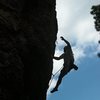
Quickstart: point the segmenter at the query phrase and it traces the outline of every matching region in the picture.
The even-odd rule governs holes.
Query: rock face
[[[52,57],[54,53],[55,47],[55,43],[57,32],[57,26],[56,13],[55,9],[56,1],[54,0],[0,0],[0,100],[46,100],[46,93],[48,88],[48,84],[51,77],[53,65]]]

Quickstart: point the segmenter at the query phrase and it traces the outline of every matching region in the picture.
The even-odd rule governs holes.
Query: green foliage
[[[100,31],[100,5],[96,5],[98,6],[92,6],[92,8],[90,9],[92,9],[91,13],[94,17],[95,21],[94,24],[95,22],[95,27],[97,31]]]
[[[95,26],[95,29],[98,31],[100,31],[100,5],[95,5],[97,6],[92,6],[91,10],[92,8],[92,11],[90,13],[95,17],[92,17],[96,20],[94,22]],[[100,57],[100,53],[96,54],[99,56],[97,57]],[[98,42],[100,45],[100,40]]]

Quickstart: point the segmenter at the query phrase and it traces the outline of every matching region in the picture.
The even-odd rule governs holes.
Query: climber
[[[62,37],[60,38],[68,45],[64,47],[64,53],[58,57],[52,57],[56,60],[64,59],[64,62],[63,67],[61,71],[56,85],[51,92],[52,93],[59,90],[58,89],[58,88],[61,83],[63,77],[71,71],[72,69],[77,70],[78,70],[78,68],[74,63],[74,58],[73,54],[70,43]]]

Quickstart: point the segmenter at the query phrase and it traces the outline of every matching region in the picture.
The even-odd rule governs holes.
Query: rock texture
[[[55,9],[56,1],[54,0],[0,0],[0,100],[46,100],[46,93],[48,88],[48,84],[51,77],[53,65],[52,56],[54,53],[55,47],[55,43],[57,32],[57,26],[56,13]]]

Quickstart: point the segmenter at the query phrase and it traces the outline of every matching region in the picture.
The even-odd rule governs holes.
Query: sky
[[[100,50],[100,46],[98,45],[98,41],[100,37],[98,32],[95,29],[94,25],[94,21],[93,17],[90,13],[92,5],[96,5],[100,4],[100,0],[57,0],[56,3],[57,4],[56,6],[58,25],[58,32],[56,44],[55,56],[58,56],[62,54],[63,52],[63,48],[65,45],[65,44],[60,38],[60,36],[62,36],[70,42],[71,44],[75,59],[75,64],[79,67],[78,71],[75,71],[73,70],[63,78],[63,80],[60,86],[59,87],[58,91],[54,93],[50,93],[50,92],[54,87],[57,81],[57,80],[59,73],[54,77],[52,81],[48,90],[47,96],[47,100],[100,100],[100,58],[97,57],[97,52],[99,52]],[[54,74],[61,68],[63,64],[63,60],[58,60],[60,61],[53,60],[54,64],[53,74]]]

